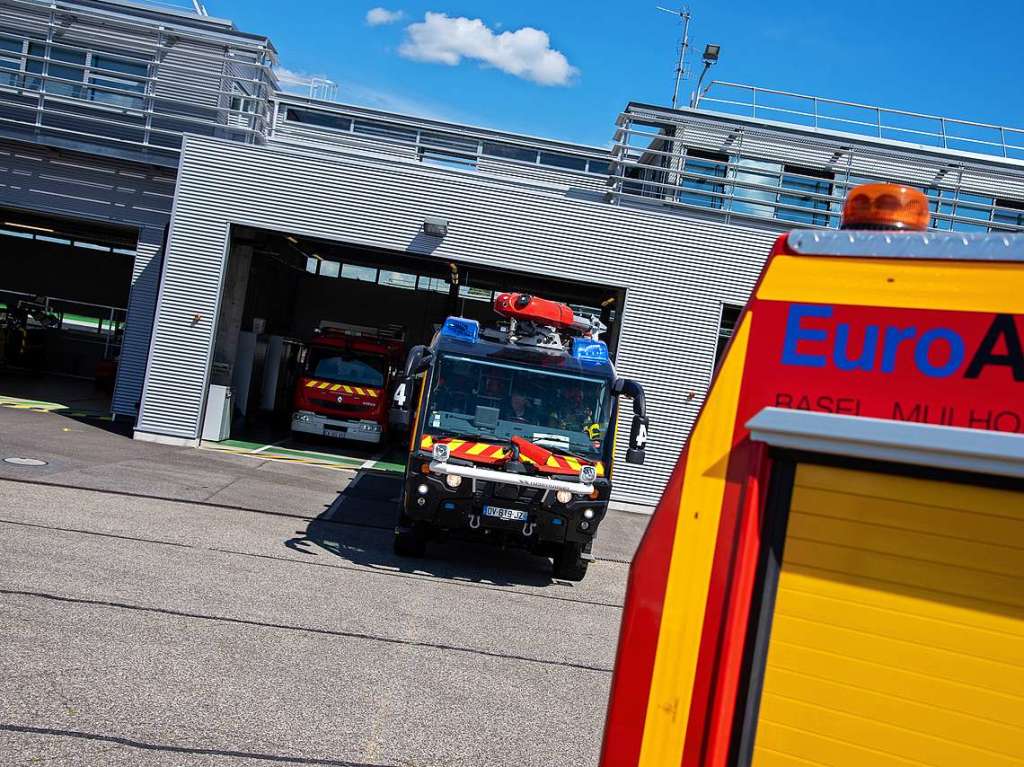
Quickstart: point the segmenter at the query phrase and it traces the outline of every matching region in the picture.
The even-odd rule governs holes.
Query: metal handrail
[[[801,172],[781,156],[765,154],[762,146],[756,153],[744,152],[742,137],[730,149],[718,151],[722,158],[691,157],[688,153],[701,147],[689,147],[683,139],[684,128],[691,123],[667,112],[661,124],[648,112],[639,112],[635,118],[641,129],[634,128],[633,115],[627,111],[617,121],[616,140],[612,147],[613,171],[609,180],[611,202],[635,201],[730,218],[759,219],[780,219],[780,225],[791,225],[794,215],[806,220],[806,226],[831,229],[838,225],[843,202],[850,188],[867,180],[908,182],[904,179],[870,178],[870,174],[853,167],[853,156],[872,158],[883,157],[891,159],[896,153],[875,147],[842,146],[845,170],[832,166],[824,170],[830,177]],[[1000,200],[993,194],[964,190],[952,180],[929,188],[932,226],[938,230],[1024,231],[1024,210],[997,204]],[[722,169],[712,174],[705,167],[689,165],[692,161],[717,165]],[[743,164],[748,158],[756,164]]]
[[[12,107],[0,119],[0,124],[50,135],[99,142],[128,151],[141,148],[173,162],[180,149],[177,140],[186,132],[210,132],[240,142],[264,144],[272,128],[271,99],[278,87],[272,69],[275,58],[268,42],[239,36],[236,42],[229,28],[207,30],[161,23],[158,19],[133,19],[66,2],[45,3],[34,0],[1,0],[0,18],[5,24],[5,36],[22,39],[21,51],[4,52],[5,57],[19,62],[16,69],[0,69],[0,102]],[[62,20],[73,11],[76,22],[88,28],[88,42],[74,43],[57,38],[64,28]],[[167,61],[165,54],[175,49],[172,38],[196,44],[197,50],[188,50],[188,62]],[[125,72],[95,65],[94,55],[134,64],[145,72]],[[205,65],[208,82],[195,81],[196,65]],[[9,13],[11,7],[34,11],[31,19]],[[77,61],[63,61],[57,51],[73,52]],[[78,79],[58,76],[70,72],[78,73]],[[110,21],[104,29],[98,25]]]
[[[1024,152],[1024,143],[1007,142],[1007,134],[1024,137],[1024,129],[866,104],[744,84],[715,80],[709,85],[707,94],[702,96],[701,103],[740,107],[749,110],[750,116],[756,119],[759,112],[775,115],[790,115],[808,119],[814,128],[828,127],[825,123],[858,126],[872,129],[876,137],[884,137],[888,134],[915,135],[935,140],[937,146],[947,149],[954,148],[951,144],[969,144],[976,147],[995,149],[1002,157],[1011,157],[1011,152]],[[863,110],[874,115],[873,121],[820,113],[823,105]],[[909,118],[934,122],[938,130],[925,130],[887,123],[885,116]],[[766,95],[787,98],[807,103],[809,111],[765,104],[763,99]],[[999,139],[988,140],[950,133],[955,126],[993,131]],[[720,89],[734,89],[751,95],[748,102],[713,94],[716,87]],[[759,93],[762,97],[759,104]]]

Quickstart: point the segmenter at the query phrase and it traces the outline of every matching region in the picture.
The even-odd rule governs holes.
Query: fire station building
[[[645,467],[617,464],[615,498],[622,507],[644,510],[656,503],[708,389],[714,365],[777,235],[792,228],[835,228],[847,188],[873,179],[917,186],[932,199],[933,229],[969,232],[1024,231],[1024,131],[717,83],[695,110],[628,104],[609,127],[611,150],[500,132],[294,96],[280,91],[273,73],[277,55],[268,37],[243,33],[226,21],[117,0],[0,0],[0,304],[40,296],[62,318],[43,355],[48,375],[91,377],[102,364],[117,365],[110,411],[132,422],[136,438],[194,446],[201,440],[211,387],[230,387],[236,419],[290,408],[285,371],[292,350],[324,319],[367,326],[402,325],[411,344],[425,342],[451,309],[486,320],[495,291],[524,290],[603,315],[617,371],[645,386],[652,429]]]

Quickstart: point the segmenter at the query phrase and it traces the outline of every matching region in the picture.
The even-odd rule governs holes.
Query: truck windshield
[[[378,387],[383,386],[387,361],[383,356],[332,349],[314,348],[310,350],[310,356],[308,365],[309,375],[315,378],[335,382]]]
[[[574,374],[530,368],[480,359],[445,355],[440,360],[426,412],[425,433],[480,438],[504,441],[517,435],[550,449],[590,458],[600,457],[607,434],[611,399],[608,382]]]

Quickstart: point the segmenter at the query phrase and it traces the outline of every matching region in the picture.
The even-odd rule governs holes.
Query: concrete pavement
[[[629,558],[646,520],[630,515],[612,515],[597,551],[599,558],[582,584],[552,581],[546,561],[518,552],[446,543],[425,561],[398,560],[389,552],[395,481],[385,475],[339,472],[139,443],[52,414],[0,411],[0,458],[19,454],[48,461],[44,467],[0,465],[0,744],[2,764],[119,765],[307,764],[338,765],[535,765],[595,764]]]

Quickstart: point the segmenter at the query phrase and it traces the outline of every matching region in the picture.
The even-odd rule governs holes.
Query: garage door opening
[[[63,404],[80,409],[109,412],[129,297],[138,231],[76,219],[51,217],[10,209],[0,209],[0,395]]]
[[[614,287],[575,282],[418,255],[243,227],[233,228],[210,379],[216,402],[208,403],[203,439],[245,443],[254,449],[273,444],[333,454],[371,454],[387,452],[395,437],[386,424],[391,385],[411,345],[428,343],[447,316],[458,315],[478,320],[484,328],[498,325],[492,306],[495,293],[516,290],[568,303],[578,312],[599,315],[609,328],[604,337],[614,356],[624,291]],[[296,426],[292,415],[313,395],[328,420],[367,422],[361,430],[320,424]],[[230,389],[230,405],[218,398]],[[382,420],[379,433],[372,422]]]

